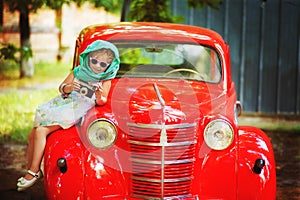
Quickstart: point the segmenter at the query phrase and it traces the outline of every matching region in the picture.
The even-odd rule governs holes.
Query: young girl
[[[28,170],[25,176],[18,179],[17,185],[18,191],[22,191],[32,186],[37,180],[43,176],[40,167],[46,143],[46,137],[52,132],[62,128],[66,129],[77,123],[86,113],[89,109],[96,105],[103,105],[106,103],[111,84],[111,80],[116,76],[120,63],[118,50],[113,44],[106,41],[98,40],[90,44],[80,55],[80,65],[75,68],[66,78],[59,87],[60,95],[54,98],[37,108],[34,123],[34,127],[29,135],[29,142],[27,151],[28,161]],[[89,85],[93,86],[91,91],[94,93],[91,97],[85,95],[81,88],[82,82],[88,83]]]

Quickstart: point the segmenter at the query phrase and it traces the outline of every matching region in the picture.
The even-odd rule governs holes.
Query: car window
[[[221,75],[221,64],[217,53],[214,49],[204,46],[196,44],[161,43],[138,43],[115,43],[119,49],[121,64],[117,77],[127,76],[128,77],[148,77],[171,78],[180,78],[191,79],[216,83],[220,81]]]

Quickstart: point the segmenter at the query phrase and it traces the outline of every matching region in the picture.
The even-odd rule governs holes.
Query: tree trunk
[[[58,36],[57,34],[58,40],[58,47],[57,60],[58,62],[62,60],[63,53],[62,42],[62,8],[56,10],[56,27],[58,30]]]
[[[33,57],[29,54],[28,53],[29,52],[31,51],[30,34],[29,17],[29,11],[28,9],[24,9],[24,11],[20,13],[19,25],[20,31],[20,41],[22,50],[21,53],[20,72],[20,78],[27,77],[32,77],[34,74],[34,68]],[[26,53],[25,51],[27,51],[27,53]]]
[[[128,21],[126,20],[127,18],[127,14],[128,14],[131,1],[132,0],[125,0],[123,1],[122,10],[121,17],[120,21],[123,22]]]
[[[3,16],[4,10],[4,4],[3,0],[0,0],[0,26],[3,27],[3,18],[4,14]]]

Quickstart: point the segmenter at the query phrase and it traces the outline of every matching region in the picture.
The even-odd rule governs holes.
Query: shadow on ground
[[[42,179],[31,188],[25,191],[21,192],[17,192],[16,189],[16,180],[20,177],[24,175],[24,173],[17,171],[13,169],[1,169],[0,172],[1,181],[0,186],[0,194],[1,198],[0,199],[19,200],[42,200],[46,199],[46,198],[43,185],[43,179]]]
[[[17,192],[16,187],[17,179],[22,176],[24,176],[25,171],[26,167],[26,151],[27,145],[12,144],[14,145],[6,144],[4,145],[0,145],[0,150],[1,154],[0,161],[0,199],[21,200],[42,200],[46,199],[44,190],[43,179],[42,179],[35,184],[34,187],[22,192]]]

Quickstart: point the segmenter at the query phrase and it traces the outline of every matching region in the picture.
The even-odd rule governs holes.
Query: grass
[[[20,78],[19,66],[12,62],[6,61],[5,62],[1,61],[0,62],[0,89],[6,88],[13,89],[17,89],[26,87],[30,87],[33,85],[37,85],[53,83],[61,82],[70,71],[71,67],[71,63],[36,63],[35,66],[35,75],[31,78],[24,78],[20,79],[19,76]]]
[[[1,120],[0,128],[0,143],[9,142],[26,143],[28,135],[33,126],[33,122],[35,110],[36,107],[58,94],[58,86],[71,70],[71,64],[65,63],[58,64],[56,63],[35,63],[35,77],[19,79],[19,73],[18,66],[13,63],[5,62],[0,64],[0,122]]]
[[[291,132],[300,133],[300,123],[299,125],[300,120],[300,116],[298,115],[292,115],[276,114],[278,115],[266,114],[250,113],[244,112],[240,118],[239,116],[239,125],[248,126],[254,126],[264,130],[271,131],[287,132]]]

